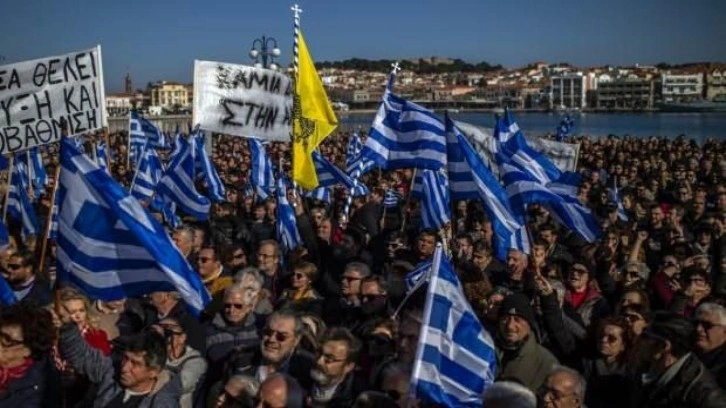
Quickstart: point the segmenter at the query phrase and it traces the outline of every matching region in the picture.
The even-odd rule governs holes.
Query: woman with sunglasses
[[[601,320],[595,333],[595,352],[592,357],[584,359],[582,372],[587,382],[586,401],[589,408],[619,407],[627,405],[630,397],[630,384],[632,380],[632,375],[627,363],[627,358],[631,342],[629,327],[623,318],[610,317]]]
[[[0,406],[5,407],[40,408],[59,406],[59,393],[55,379],[48,376],[51,371],[50,352],[53,346],[55,336],[51,314],[47,310],[38,308],[24,301],[11,307],[3,308],[0,314]]]
[[[321,316],[323,311],[323,298],[312,286],[317,276],[318,270],[315,264],[308,262],[301,262],[294,267],[291,279],[291,288],[284,290],[279,299],[276,309],[280,310],[284,309],[299,312],[309,313]]]

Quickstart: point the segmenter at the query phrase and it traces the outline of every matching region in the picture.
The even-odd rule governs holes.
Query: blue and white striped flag
[[[129,139],[131,145],[147,145],[156,148],[165,148],[165,138],[163,134],[152,122],[141,116],[137,112],[133,111],[130,113],[129,124]]]
[[[354,179],[349,176],[336,166],[331,163],[326,159],[317,151],[313,151],[312,156],[318,178],[319,186],[324,187],[332,187],[338,184],[342,184],[352,195],[354,197],[363,196],[369,194],[369,190],[364,184],[355,182]]]
[[[503,159],[527,173],[537,181],[544,185],[557,181],[562,175],[561,171],[546,155],[539,152],[528,145],[526,139],[521,131],[517,131],[505,142],[500,144],[498,151],[496,154],[498,163]]]
[[[570,115],[566,114],[561,121],[556,130],[556,140],[561,141],[573,130],[575,123],[574,119],[572,119]]]
[[[496,126],[494,130],[494,138],[501,143],[505,143],[520,132],[519,126],[514,120],[509,110],[505,109],[504,118],[498,118],[498,122],[502,122],[500,126]]]
[[[155,191],[164,173],[164,169],[161,161],[155,149],[147,146],[138,166],[131,188],[131,195],[141,201],[148,201],[155,197]]]
[[[281,170],[278,176],[276,192],[277,202],[277,218],[276,216],[278,242],[287,250],[292,250],[302,245],[302,241],[298,231],[296,221],[294,209],[287,199],[287,190],[290,186],[286,178],[283,174]]]
[[[177,291],[191,310],[198,314],[211,299],[199,276],[176,248],[163,228],[149,213],[100,167],[73,147],[67,140],[63,140],[61,150],[61,169],[58,187],[59,203],[59,225],[57,242],[58,280],[74,285],[92,298],[110,300],[140,296],[157,291]]]
[[[500,163],[500,173],[513,209],[521,216],[525,216],[527,205],[537,203],[541,204],[548,208],[552,216],[571,231],[575,232],[588,242],[595,242],[602,233],[601,228],[597,220],[588,208],[584,207],[580,202],[575,199],[559,195],[537,181],[517,167],[508,163]]]
[[[28,150],[28,154],[30,159],[29,168],[32,173],[32,183],[37,195],[45,194],[46,190],[46,186],[48,182],[48,178],[41,153],[36,145]]]
[[[23,179],[21,166],[14,166],[10,181],[9,187],[7,207],[7,214],[13,218],[21,222],[22,228],[22,236],[25,237],[32,235],[37,235],[40,229],[36,215],[27,191],[27,178]],[[22,163],[18,161],[18,164]]]
[[[110,175],[110,172],[108,164],[109,160],[107,149],[105,142],[101,141],[97,142],[95,147],[96,151],[96,156],[97,164],[102,168]]]
[[[250,183],[254,187],[258,197],[262,200],[265,200],[274,193],[275,185],[274,170],[270,159],[266,152],[265,147],[259,139],[250,138],[248,141],[251,154],[251,160]]]
[[[223,202],[226,198],[224,185],[213,163],[207,154],[204,139],[204,134],[199,131],[192,137],[194,145],[194,159],[196,164],[195,168],[200,170],[204,177],[206,183],[208,196],[212,201],[219,202]]]
[[[485,165],[482,159],[471,145],[451,122],[449,131],[455,136],[458,143],[454,143],[453,138],[449,137],[448,147],[450,156],[464,156],[465,162],[458,162],[460,173],[468,170],[472,177],[457,193],[468,197],[471,193],[471,186],[476,186],[476,192],[484,204],[485,210],[492,224],[495,237],[494,244],[495,254],[499,260],[505,260],[509,249],[516,249],[528,254],[530,250],[530,244],[524,219],[521,215],[513,211],[507,193],[492,173]]]
[[[193,147],[183,138],[179,138],[180,150],[178,154],[174,157],[164,173],[157,187],[157,193],[176,203],[181,210],[199,220],[204,222],[208,217],[211,204],[207,198],[198,193],[194,184],[193,178],[194,168]]]
[[[399,206],[400,202],[401,202],[402,198],[395,190],[390,189],[385,192],[383,203],[384,208],[393,208]]]
[[[494,343],[490,335],[479,321],[463,293],[463,289],[452,266],[439,246],[435,253],[428,288],[420,337],[411,377],[411,388],[415,397],[423,402],[433,403],[448,407],[474,407],[478,408],[482,406],[482,395],[486,387],[494,382],[497,361]]]
[[[623,221],[628,221],[629,218],[623,206],[622,201],[618,192],[617,184],[612,188],[608,188],[609,200],[613,202],[617,205],[617,210],[618,218]]]
[[[363,146],[360,137],[357,132],[351,134],[346,154],[346,168],[349,175],[352,169],[351,166],[355,162],[361,151]]]
[[[374,120],[368,137],[362,150],[361,157],[373,161],[380,167],[390,170],[402,168],[417,168],[437,170],[446,164],[446,144],[444,124],[437,118],[433,112],[421,106],[394,95],[390,88],[394,77],[392,73],[380,107]]]
[[[433,261],[429,261],[418,264],[415,269],[407,274],[405,278],[406,289],[406,293],[411,293],[411,291],[415,289],[422,283],[428,281]]]
[[[324,187],[318,187],[313,190],[308,192],[305,192],[305,196],[312,199],[329,203],[331,202],[331,195],[330,188]]]
[[[419,177],[414,180],[414,186],[412,190],[412,195],[421,200],[421,206],[422,224],[423,228],[440,229],[451,221],[449,190],[449,183],[445,173],[442,171],[422,170]]]
[[[0,276],[0,305],[5,307],[10,306],[17,302],[17,299],[12,289],[7,282],[4,277]]]

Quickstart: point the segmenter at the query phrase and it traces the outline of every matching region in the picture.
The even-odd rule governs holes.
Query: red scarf
[[[8,383],[14,380],[24,377],[34,362],[31,358],[26,358],[23,363],[16,367],[6,368],[0,367],[0,393],[4,393],[8,387]]]

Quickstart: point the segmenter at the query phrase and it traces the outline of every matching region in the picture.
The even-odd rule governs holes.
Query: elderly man
[[[310,375],[311,369],[314,363],[314,356],[298,347],[303,331],[303,324],[301,318],[293,312],[283,311],[277,311],[269,316],[266,326],[262,332],[260,350],[250,358],[246,353],[236,353],[230,357],[232,374],[238,374],[254,376],[258,381],[263,381],[274,374],[279,373],[285,373],[291,375],[307,390],[313,384]]]
[[[547,377],[542,387],[538,390],[538,394],[540,401],[540,407],[545,408],[579,408],[584,407],[586,383],[583,377],[576,371],[567,367],[561,366],[556,366]]]
[[[341,281],[339,297],[329,299],[326,308],[327,313],[323,317],[328,325],[333,326],[343,326],[351,328],[359,325],[362,318],[361,305],[361,283],[363,279],[368,278],[371,274],[369,266],[361,262],[351,262],[346,265],[343,273],[341,277]]]
[[[188,227],[182,227],[175,230],[172,235],[172,239],[175,245],[191,265],[196,265],[196,253],[193,252],[194,238],[194,233],[192,229]]]
[[[360,391],[354,382],[354,371],[362,346],[359,340],[345,328],[331,328],[325,334],[321,342],[322,347],[314,368],[311,371],[311,376],[314,382],[310,397],[312,407],[344,408],[351,406]]]
[[[536,339],[535,329],[536,325],[534,312],[527,297],[521,294],[515,293],[504,299],[499,308],[498,319],[498,328],[496,338],[497,349],[501,366],[497,376],[499,380],[509,380],[514,379],[534,392],[536,392],[553,366],[558,363],[557,359],[546,349],[539,344]]]
[[[264,289],[270,293],[270,300],[274,303],[282,292],[283,287],[285,283],[285,276],[282,276],[283,271],[280,265],[280,250],[278,242],[274,240],[267,240],[262,241],[257,252],[257,265],[264,278]]]
[[[696,328],[696,337],[695,350],[702,363],[708,368],[715,377],[721,387],[726,389],[726,308],[715,303],[702,303],[696,310],[695,314]]]
[[[507,256],[507,263],[505,273],[496,275],[492,277],[492,281],[496,286],[500,286],[506,288],[511,291],[517,293],[522,293],[532,298],[534,297],[535,288],[533,275],[527,272],[528,264],[528,259],[526,254],[515,249],[509,249]]]
[[[257,302],[257,294],[251,289],[240,283],[236,283],[225,290],[223,300],[223,310],[215,315],[213,319],[206,325],[206,356],[210,363],[210,369],[206,379],[211,383],[220,379],[223,373],[224,362],[232,352],[242,352],[246,350],[252,354],[259,348],[260,341],[256,316],[253,311]]]

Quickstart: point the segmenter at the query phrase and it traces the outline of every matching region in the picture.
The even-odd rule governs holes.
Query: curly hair
[[[51,349],[54,343],[55,337],[55,332],[52,315],[49,311],[27,302],[21,302],[6,308],[3,308],[0,312],[0,327],[15,326],[19,326],[23,334],[23,344],[29,349],[34,360],[38,360],[45,356]]]

